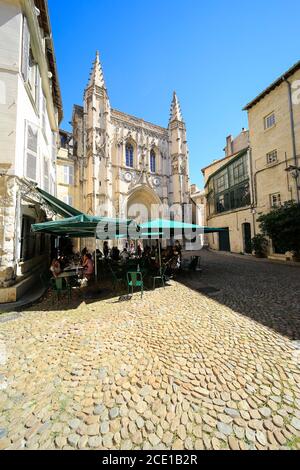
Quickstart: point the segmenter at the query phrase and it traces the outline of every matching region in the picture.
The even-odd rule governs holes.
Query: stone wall
[[[290,174],[285,171],[287,166],[295,164],[293,153],[291,127],[289,103],[289,93],[287,83],[283,82],[268,94],[249,110],[249,123],[254,179],[254,183],[256,187],[257,198],[256,202],[258,214],[263,213],[268,213],[271,209],[271,204],[270,195],[278,193],[281,195],[281,202],[283,203],[292,199],[297,200],[296,186],[295,181]],[[294,104],[293,108],[295,129],[296,147],[297,154],[300,155],[300,139],[299,135],[300,121],[300,104]],[[270,113],[274,113],[276,121],[275,125],[269,129],[265,129],[264,120]],[[271,164],[267,164],[267,153],[274,151],[277,150],[277,161]],[[300,79],[300,69],[288,79],[292,83]]]
[[[15,240],[16,232],[16,183],[14,178],[6,176],[0,176],[0,218],[1,222],[0,229],[0,288],[13,286],[16,278]]]

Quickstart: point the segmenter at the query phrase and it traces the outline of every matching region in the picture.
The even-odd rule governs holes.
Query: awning
[[[37,187],[36,190],[38,194],[43,200],[45,203],[54,213],[59,215],[63,217],[72,217],[82,215],[82,212],[81,212],[67,204],[58,199],[45,191]]]
[[[157,220],[149,221],[141,225],[142,230],[160,232],[163,230],[171,230],[177,233],[184,230],[189,231],[195,231],[195,235],[197,234],[221,232],[225,229],[219,228],[214,228],[201,226],[193,224],[186,223],[179,221],[172,220],[166,219],[155,219]]]
[[[136,233],[136,225],[133,221],[129,220],[106,218],[97,217],[80,214],[80,215],[56,221],[52,221],[39,224],[35,224],[31,227],[33,232],[44,233],[56,236],[64,236],[72,238],[96,238],[102,240],[108,240],[117,239],[121,237],[128,237],[130,233]]]
[[[184,230],[195,232],[195,236],[205,233],[219,232],[224,230],[221,229],[205,227],[169,220],[165,220],[161,219],[143,224],[139,227],[133,220],[97,217],[81,214],[69,218],[32,225],[32,232],[44,233],[56,236],[64,236],[74,238],[96,238],[100,240],[135,239],[143,239],[151,238],[155,239],[164,238],[169,238],[168,229],[177,235]]]

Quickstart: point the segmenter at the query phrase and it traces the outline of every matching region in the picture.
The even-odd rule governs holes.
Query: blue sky
[[[167,126],[173,89],[177,92],[187,127],[190,152],[190,173],[192,182],[202,185],[201,169],[214,159],[222,157],[226,136],[230,134],[237,135],[243,127],[247,127],[247,116],[242,107],[292,65],[300,59],[300,37],[299,32],[300,0],[253,0],[249,1],[223,0],[150,0],[49,0],[49,4],[58,69],[64,105],[64,121],[61,127],[69,129],[73,103],[82,104],[82,98],[96,50],[100,52],[106,83],[112,107],[160,125]]]

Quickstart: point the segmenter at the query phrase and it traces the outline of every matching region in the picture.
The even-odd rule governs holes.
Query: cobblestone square
[[[202,252],[203,271],[171,282],[167,288],[146,292],[142,301],[138,294],[130,302],[119,302],[113,298],[68,306],[64,303],[52,307],[52,300],[44,300],[16,317],[0,316],[0,449],[179,449],[233,449],[300,449],[300,358],[299,343],[300,269],[245,257]],[[206,296],[202,289],[213,288]]]

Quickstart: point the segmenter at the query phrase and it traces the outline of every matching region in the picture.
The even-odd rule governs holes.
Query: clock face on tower
[[[156,178],[153,179],[153,184],[155,187],[159,187],[161,184],[161,183],[160,179],[156,177]]]
[[[124,176],[124,178],[127,183],[131,183],[133,178],[131,173],[130,172],[126,172]]]

